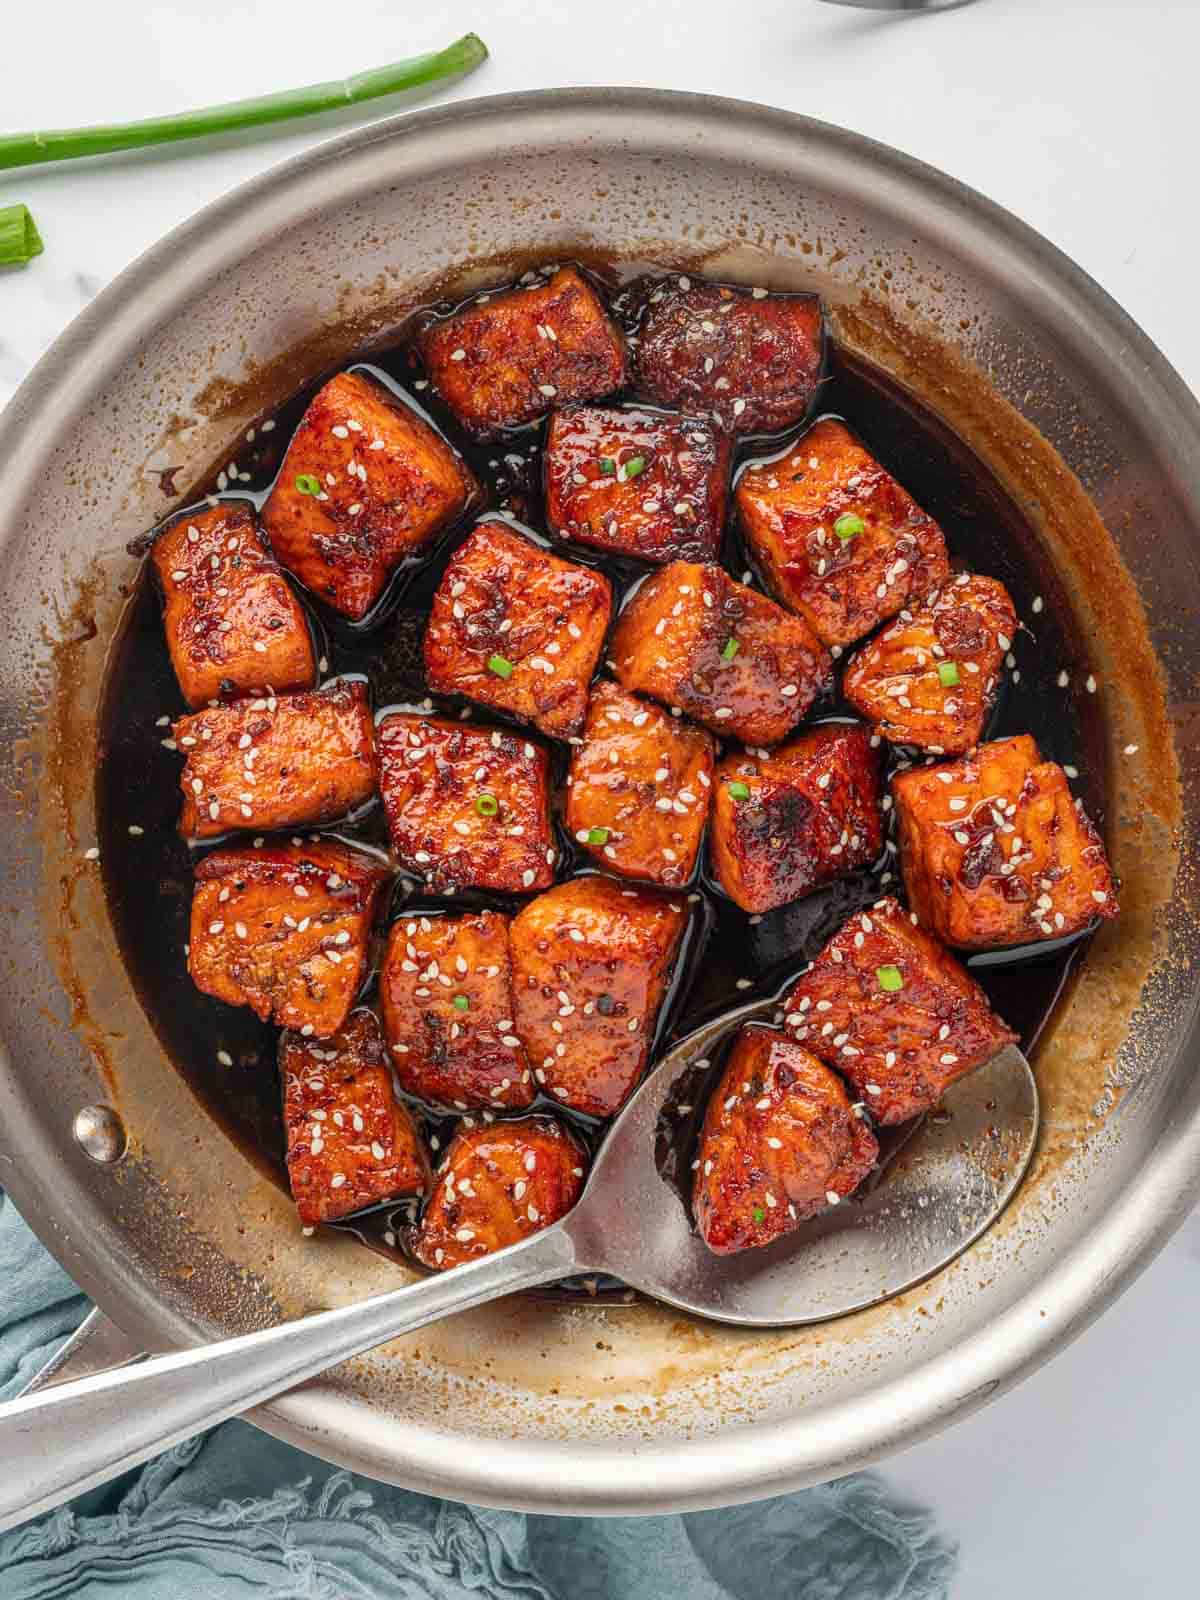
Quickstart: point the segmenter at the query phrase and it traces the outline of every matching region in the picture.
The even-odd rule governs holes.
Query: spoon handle
[[[377,1297],[245,1335],[149,1359],[136,1364],[51,1387],[0,1406],[0,1530],[4,1530],[112,1478],[202,1430],[256,1406],[344,1360],[449,1315],[517,1290],[551,1281],[577,1269],[575,1248],[565,1228],[558,1224],[494,1255]]]

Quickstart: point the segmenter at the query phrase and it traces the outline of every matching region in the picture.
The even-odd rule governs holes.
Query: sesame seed
[[[226,1051],[222,1049],[217,1051],[216,1058],[219,1064],[228,1067],[233,1065],[233,1057]]]

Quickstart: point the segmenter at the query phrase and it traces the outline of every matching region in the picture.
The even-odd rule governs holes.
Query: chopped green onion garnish
[[[636,477],[645,469],[646,463],[645,458],[639,455],[624,463],[620,470],[620,476],[627,480]]]
[[[940,683],[944,686],[951,687],[959,685],[960,677],[957,663],[953,661],[938,661],[937,668]]]
[[[497,654],[490,657],[487,664],[489,670],[504,679],[511,677],[514,669],[513,663],[501,655]]]
[[[599,460],[599,466],[601,474],[605,476],[612,476],[616,474],[617,468],[617,463],[613,458],[601,457]]]
[[[834,532],[841,541],[847,542],[865,531],[866,525],[861,517],[853,513],[845,513],[838,517],[834,524]]]
[[[24,265],[44,249],[43,243],[31,213],[23,203],[0,208],[0,265]]]
[[[588,845],[602,846],[607,843],[609,836],[609,829],[604,827],[594,827],[588,830],[587,837],[587,841]]]
[[[475,798],[475,808],[478,814],[485,817],[495,816],[499,809],[499,802],[493,794],[484,791]]]
[[[455,1009],[461,1012],[465,1012],[469,1010],[470,1002],[467,996],[459,994],[454,997],[452,1003]]]
[[[748,799],[750,795],[749,787],[743,782],[739,781],[735,781],[728,784],[728,791],[733,798],[739,800]]]
[[[295,486],[298,492],[307,496],[317,496],[321,491],[321,485],[319,480],[315,475],[302,473],[295,477]]]
[[[757,1224],[761,1224],[765,1218],[765,1210],[760,1207],[754,1207],[752,1213],[753,1221]]]
[[[735,638],[731,637],[724,646],[721,653],[722,659],[727,662],[732,661],[737,654],[740,648],[740,642]]]
[[[903,987],[903,975],[897,966],[888,964],[877,968],[876,975],[880,988],[886,992],[899,992]]]

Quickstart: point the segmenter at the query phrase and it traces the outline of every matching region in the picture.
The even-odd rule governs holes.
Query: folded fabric
[[[339,1471],[240,1422],[230,1422],[167,1453],[145,1467],[0,1538],[0,1593],[4,1600],[409,1600],[770,1600],[942,1600],[950,1591],[956,1557],[925,1510],[897,1506],[877,1479],[864,1473],[795,1494],[728,1510],[637,1519],[555,1518],[481,1509],[430,1498]],[[0,1399],[18,1391],[83,1318],[89,1305],[0,1196]]]

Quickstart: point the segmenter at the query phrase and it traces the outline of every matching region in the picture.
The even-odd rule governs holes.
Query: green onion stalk
[[[415,56],[347,78],[167,116],[131,122],[5,135],[0,135],[0,170],[105,154],[233,132],[340,109],[468,73],[487,59],[488,49],[478,36],[470,32],[440,51]],[[44,247],[28,207],[16,204],[0,208],[0,266],[25,264]]]

